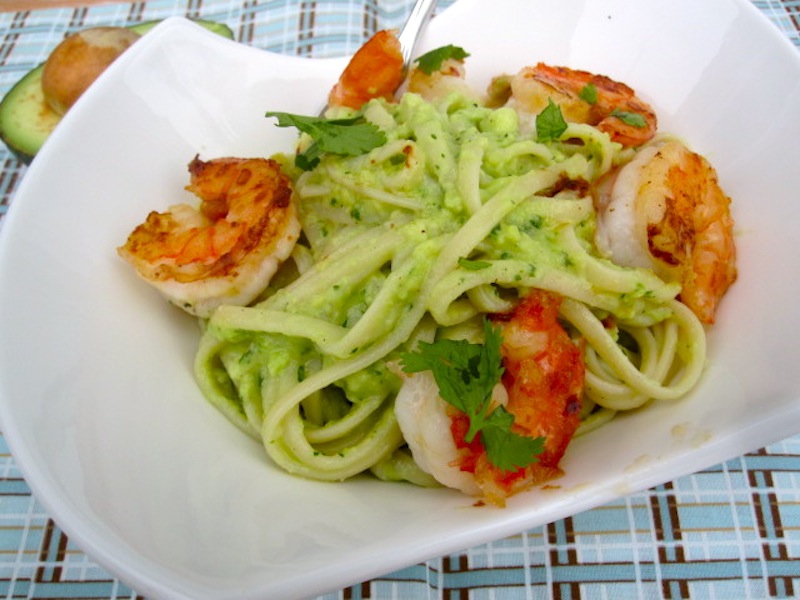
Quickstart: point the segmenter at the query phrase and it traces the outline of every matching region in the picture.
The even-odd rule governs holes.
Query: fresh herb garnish
[[[267,112],[265,116],[277,118],[279,127],[294,127],[310,136],[313,142],[306,150],[296,156],[295,163],[300,169],[309,170],[315,167],[323,153],[330,153],[348,156],[360,155],[386,143],[386,136],[376,125],[367,122],[360,116],[343,119],[329,119],[318,117],[297,115],[283,112]]]
[[[610,116],[616,117],[623,121],[625,124],[633,126],[633,127],[642,128],[646,127],[646,121],[643,115],[638,113],[623,111],[615,109],[611,112]]]
[[[470,55],[463,48],[450,44],[430,51],[422,55],[416,59],[417,67],[421,71],[428,75],[440,69],[444,61],[450,59],[463,60]]]
[[[475,271],[482,270],[491,266],[491,263],[487,261],[475,260],[467,259],[462,257],[458,259],[458,265],[467,270]]]
[[[592,83],[588,83],[581,89],[579,93],[579,97],[588,103],[592,105],[596,104],[598,98],[598,94],[596,86]]]
[[[552,99],[548,99],[548,106],[543,109],[536,117],[536,123],[537,141],[542,142],[557,141],[567,128],[567,124],[563,117],[560,107],[553,102]]]
[[[440,396],[447,402],[468,416],[470,425],[464,440],[469,444],[479,432],[490,462],[500,470],[513,471],[537,462],[537,457],[544,449],[544,437],[533,438],[517,434],[510,431],[515,417],[502,406],[492,407],[492,390],[499,381],[503,371],[500,348],[502,343],[501,331],[486,320],[484,324],[485,344],[473,344],[463,340],[440,340],[433,343],[420,342],[418,351],[402,354],[402,367],[407,374],[430,370],[438,386]]]

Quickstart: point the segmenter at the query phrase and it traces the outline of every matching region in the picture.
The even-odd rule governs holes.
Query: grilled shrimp
[[[597,191],[597,228],[596,241],[599,249],[613,261],[623,266],[652,268],[662,279],[681,283],[680,299],[706,324],[714,323],[718,303],[736,278],[736,254],[729,198],[720,187],[716,171],[705,159],[675,139],[654,143],[640,150],[631,161],[600,182]]]
[[[478,435],[469,443],[464,440],[470,425],[468,416],[448,404],[439,396],[435,381],[429,371],[407,376],[396,399],[395,409],[401,429],[417,464],[444,485],[501,505],[513,494],[556,477],[560,474],[558,465],[580,421],[585,371],[582,352],[558,322],[559,295],[534,289],[510,314],[496,316],[495,321],[501,328],[503,337],[502,352],[504,371],[501,382],[493,391],[492,400],[495,405],[502,404],[514,417],[513,432],[534,438],[545,437],[544,450],[530,466],[513,471],[504,471],[491,464]]]
[[[418,94],[430,102],[435,102],[444,98],[450,94],[456,92],[468,98],[477,97],[473,90],[466,80],[465,64],[463,59],[447,58],[441,64],[438,69],[428,74],[415,65],[410,71],[407,80],[407,91]]]
[[[435,101],[456,90],[468,97],[476,96],[465,80],[464,59],[449,58],[444,60],[439,68],[431,73],[426,73],[415,66],[405,73],[399,40],[394,30],[382,30],[373,35],[353,56],[330,93],[328,100],[329,105],[357,109],[372,98],[383,98],[390,101],[398,94],[406,91],[419,94],[428,101]]]
[[[569,122],[590,124],[609,134],[611,139],[627,147],[640,146],[652,138],[657,130],[657,118],[653,108],[637,97],[633,89],[622,83],[613,80],[605,76],[558,66],[550,66],[540,63],[535,66],[524,67],[514,76],[502,76],[494,81],[490,87],[490,96],[497,98],[506,96],[508,105],[516,109],[522,116],[533,117],[546,108],[550,99],[560,107],[564,119]]]
[[[189,163],[190,183],[186,188],[201,199],[199,210],[187,204],[174,205],[166,212],[150,212],[144,223],[135,228],[124,245],[118,248],[119,255],[131,264],[142,278],[154,286],[173,303],[195,316],[206,317],[220,304],[249,304],[264,290],[281,262],[288,258],[300,234],[300,228],[289,178],[282,173],[277,162],[266,159],[221,158],[204,162],[197,157]]]
[[[341,75],[338,81],[329,93],[328,105],[358,109],[369,100],[380,97],[391,100],[404,79],[403,59],[400,43],[395,32],[391,30],[381,30],[376,33],[362,46],[355,53]]]
[[[460,449],[456,445],[451,430],[457,410],[439,396],[437,384],[430,370],[408,375],[402,373],[403,383],[395,401],[395,411],[399,425],[415,461],[422,470],[431,475],[442,485],[459,490],[467,495],[476,496],[481,494],[473,474],[462,470],[458,467],[461,455]]]

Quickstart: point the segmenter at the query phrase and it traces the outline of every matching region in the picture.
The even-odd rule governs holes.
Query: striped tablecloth
[[[353,587],[325,594],[324,598],[500,598],[800,598],[800,435],[717,466],[554,523],[514,536],[410,567]],[[66,32],[94,25],[122,25],[179,14],[227,23],[241,42],[278,52],[319,57],[352,53],[376,28],[400,26],[410,8],[411,0],[288,0],[264,2],[253,0],[152,0],[94,5],[90,8],[69,8],[0,13],[0,95],[4,93],[32,67],[42,62]],[[0,593],[9,598],[133,598],[141,596],[103,569],[71,543],[29,491],[0,435]],[[800,49],[800,0],[757,0],[753,3]],[[0,149],[0,223],[26,170],[4,147]]]

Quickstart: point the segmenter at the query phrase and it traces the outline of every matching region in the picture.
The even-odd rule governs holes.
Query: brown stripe
[[[676,497],[672,492],[667,497],[667,505],[670,517],[672,532],[672,538],[677,541],[682,540],[683,535],[679,517],[678,504]],[[673,488],[671,482],[669,486],[670,492]]]
[[[66,549],[68,541],[66,535],[59,530],[52,519],[48,519],[46,525],[41,547],[39,553],[39,560],[40,564],[37,568],[35,573],[34,580],[38,582],[57,582],[61,580],[62,572],[62,566],[66,553]],[[53,560],[50,556],[50,548],[55,541],[56,543],[56,555]],[[49,578],[46,575],[47,569],[45,565],[55,563]]]
[[[547,525],[546,530],[548,543],[558,547],[550,550],[549,552],[551,563],[555,565],[575,565],[579,564],[577,550],[574,545],[575,541],[574,524],[574,520],[570,517],[562,520],[565,532],[565,538],[563,543],[559,540],[558,533],[558,527],[556,523],[551,523]],[[559,554],[566,553],[566,561],[559,560]]]
[[[240,19],[239,34],[239,42],[246,44],[251,44],[254,39],[254,15],[250,8],[256,5],[257,0],[250,0],[244,4]]]
[[[663,598],[666,600],[670,600],[674,598],[681,599],[681,600],[690,598],[688,581],[684,580],[664,580],[662,583],[662,588]],[[676,582],[678,586],[678,596],[673,595],[672,591]]]
[[[774,486],[774,481],[771,470],[755,469],[747,469],[748,484],[753,488],[763,488],[765,487],[770,488]],[[758,480],[757,475],[762,473],[763,479],[763,483]]]
[[[785,538],[785,533],[783,525],[779,506],[779,502],[775,493],[769,493],[768,495],[769,509],[771,516],[776,537],[781,538]]]
[[[786,5],[785,8],[789,14],[794,25],[796,29],[800,32],[800,6],[794,5],[789,7],[787,0],[783,0],[783,3]]]
[[[649,496],[650,510],[653,520],[655,538],[659,541],[664,541],[665,537],[664,535],[665,527],[662,518],[662,513],[660,506],[659,497],[656,495]]]
[[[0,176],[0,184],[4,184],[5,193],[3,194],[2,205],[8,205],[11,197],[15,191],[24,169],[16,158],[10,157],[4,161],[2,172]],[[5,183],[5,178],[10,178],[6,186]]]
[[[364,10],[362,18],[362,37],[365,41],[375,33],[378,29],[377,8],[374,4],[369,2],[364,4]]]
[[[442,573],[458,573],[469,569],[468,561],[466,555],[460,554],[462,555],[456,555],[445,557],[442,561]]]
[[[136,2],[131,4],[128,13],[127,22],[134,23],[141,22],[143,19],[145,4],[144,2]]]
[[[299,23],[298,44],[296,50],[296,54],[303,56],[311,56],[313,49],[314,30],[316,18],[316,1],[311,1],[305,1],[300,4],[299,19]]]
[[[76,28],[80,28],[85,26],[88,13],[88,8],[78,8],[73,11],[73,15],[70,24]]]
[[[793,583],[793,579],[790,577],[768,577],[768,584],[767,582],[770,597],[790,598],[795,597]],[[782,583],[779,587],[778,582]]]
[[[443,600],[469,600],[469,588],[457,588],[455,589],[448,589],[444,590]]]
[[[551,593],[552,600],[561,600],[564,598],[571,600],[581,597],[580,583],[576,582],[569,582],[555,583],[554,581]],[[563,594],[566,590],[567,594]]]
[[[30,15],[30,11],[26,11],[16,13],[13,18],[11,28],[16,32],[12,34],[6,31],[3,37],[3,41],[0,47],[0,64],[4,65],[6,64],[6,60],[13,50],[20,36],[19,32],[25,25],[26,20]]]
[[[575,544],[575,535],[574,520],[572,517],[568,517],[562,520],[565,530],[565,537],[566,543],[571,544]]]

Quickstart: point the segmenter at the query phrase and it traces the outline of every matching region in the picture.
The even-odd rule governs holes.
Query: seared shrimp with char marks
[[[733,221],[730,211],[730,199],[719,185],[717,173],[707,160],[675,139],[654,143],[640,150],[632,160],[602,180],[597,189],[597,206],[598,212],[596,241],[599,249],[613,261],[623,266],[652,268],[662,279],[681,283],[680,299],[706,324],[713,324],[719,302],[737,276]]]
[[[657,117],[651,106],[637,97],[633,89],[606,76],[560,66],[551,66],[540,63],[535,66],[524,67],[516,75],[497,78],[489,88],[496,104],[500,97],[524,116],[535,116],[547,107],[550,100],[560,108],[565,121],[592,125],[605,132],[615,141],[627,147],[640,146],[652,138],[657,131]]]
[[[376,33],[363,45],[355,53],[341,75],[338,81],[329,93],[328,103],[332,106],[345,107],[357,110],[368,101],[374,98],[382,98],[391,100],[403,81],[405,76],[400,42],[393,30],[381,30]]]
[[[501,350],[504,370],[501,382],[493,390],[492,403],[503,406],[514,416],[513,432],[532,438],[544,438],[544,450],[531,465],[510,471],[501,470],[490,462],[478,434],[468,443],[469,417],[444,401],[439,395],[433,375],[429,372],[416,373],[405,378],[396,400],[395,409],[401,429],[417,464],[444,485],[500,505],[511,495],[560,475],[559,463],[580,423],[585,370],[582,349],[573,342],[558,320],[561,297],[548,291],[532,290],[510,314],[496,316],[494,321],[501,328],[503,339]]]
[[[291,182],[275,161],[264,159],[221,158],[203,162],[197,157],[189,163],[190,183],[186,188],[202,199],[199,209],[187,204],[174,205],[166,212],[151,212],[144,223],[135,228],[124,245],[118,248],[119,255],[131,264],[142,278],[154,286],[173,303],[195,316],[206,317],[220,304],[248,305],[265,289],[281,262],[288,258],[300,234],[301,227],[292,198]]]

